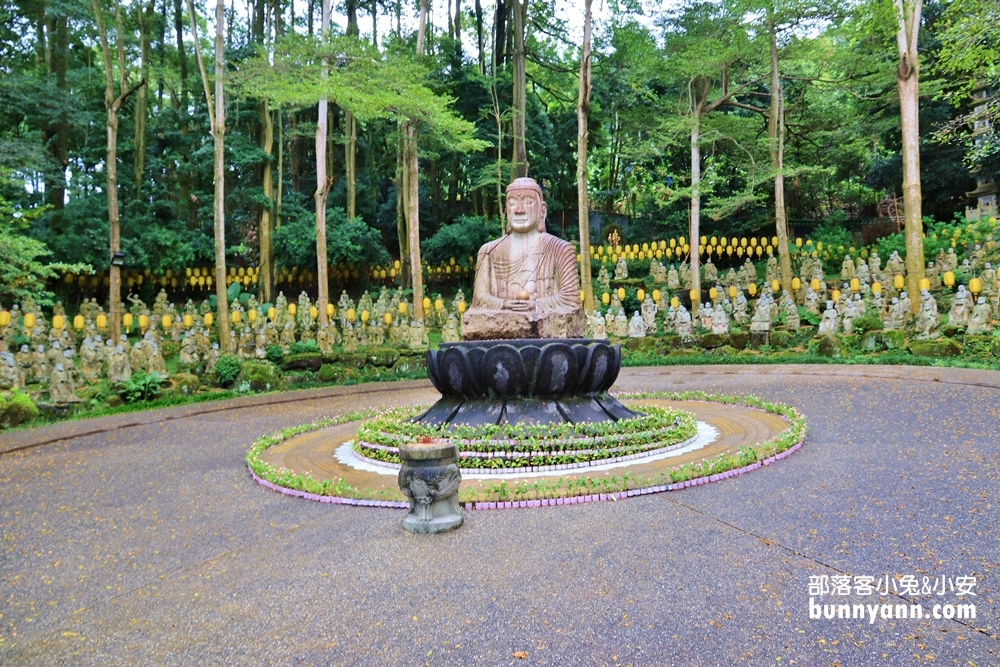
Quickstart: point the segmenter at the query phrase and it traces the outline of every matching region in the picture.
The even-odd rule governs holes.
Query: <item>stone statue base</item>
[[[398,483],[402,492],[409,500],[409,512],[400,525],[409,532],[426,534],[447,532],[463,525],[464,517],[458,501],[458,491],[461,481],[461,475],[457,463],[458,452],[455,444],[421,443],[412,443],[399,447],[401,466],[398,476]]]
[[[582,338],[586,335],[586,317],[582,310],[565,313],[557,312],[542,314],[532,312],[496,311],[472,309],[464,314],[462,324],[463,339],[471,341],[480,340],[515,339]]]
[[[574,339],[523,339],[514,340],[469,341],[443,345],[427,353],[428,375],[442,395],[440,400],[412,421],[430,426],[506,424],[547,424],[615,421],[638,416],[607,393],[617,378],[621,363],[621,347],[606,340]]]

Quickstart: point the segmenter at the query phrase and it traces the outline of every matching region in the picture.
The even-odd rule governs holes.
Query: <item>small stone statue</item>
[[[348,321],[345,324],[343,335],[343,348],[344,352],[355,352],[358,348],[358,339],[352,322]]]
[[[614,335],[623,338],[628,336],[628,320],[623,309],[619,309],[614,321]]]
[[[657,311],[657,306],[649,294],[647,294],[641,306],[642,319],[643,319],[646,332],[651,334],[656,332],[656,323],[655,319]]]
[[[24,377],[19,367],[13,354],[8,351],[0,352],[0,389],[6,390],[15,389],[24,389],[25,386]]]
[[[971,293],[967,292],[964,285],[960,285],[955,297],[949,316],[949,325],[957,327],[967,327],[969,324],[970,310],[967,305],[971,300]]]
[[[666,284],[669,290],[678,290],[680,287],[680,280],[678,272],[676,268],[672,264],[667,274]]]
[[[442,332],[442,343],[450,343],[459,342],[461,339],[458,329],[458,321],[454,313],[451,313]]]
[[[713,334],[720,335],[725,335],[729,334],[729,317],[721,303],[715,307],[712,317],[711,330]]]
[[[709,257],[704,266],[704,277],[706,283],[710,284],[718,282],[718,272],[716,267]]]
[[[128,357],[123,346],[117,345],[109,362],[108,376],[111,383],[115,384],[122,383],[126,383],[131,379],[132,371]]]
[[[607,333],[604,318],[597,314],[592,316],[593,328],[593,337],[596,339],[607,339]]]
[[[754,314],[751,320],[750,329],[751,332],[767,332],[771,331],[772,311],[770,300],[766,295],[762,295],[758,300],[756,304]]]
[[[842,265],[842,269],[840,275],[842,280],[849,281],[856,277],[856,269],[853,261],[849,255],[845,255]]]
[[[694,340],[694,332],[691,315],[681,303],[677,310],[674,320],[677,333],[681,338],[683,342],[688,343]]]
[[[794,331],[799,329],[801,323],[798,308],[792,299],[788,298],[783,300],[784,305],[783,310],[785,317],[784,324],[785,328]]]
[[[968,334],[988,334],[992,330],[991,309],[984,296],[978,296],[977,303],[969,320],[967,331]]]
[[[904,315],[902,311],[901,304],[897,297],[892,297],[888,312],[884,320],[883,325],[884,330],[889,331],[897,331],[903,328]]]
[[[606,267],[602,265],[597,278],[598,285],[602,293],[610,292],[610,277]]]
[[[924,301],[921,310],[917,313],[915,338],[922,340],[938,338],[940,335],[939,330],[940,318],[937,312],[929,301]]]
[[[63,363],[57,363],[51,372],[49,387],[50,401],[54,404],[62,405],[72,403],[79,402],[72,378],[65,368]]]
[[[626,261],[624,255],[620,256],[615,268],[614,277],[617,280],[624,280],[628,278],[628,270]]]
[[[646,328],[643,320],[638,311],[635,311],[633,316],[629,322],[628,327],[628,337],[633,338],[642,338],[646,336]]]
[[[820,335],[831,334],[835,333],[837,329],[837,324],[838,314],[833,301],[828,299],[824,313],[819,325],[818,332]]]

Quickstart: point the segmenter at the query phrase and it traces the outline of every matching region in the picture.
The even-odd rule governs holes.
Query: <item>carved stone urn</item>
[[[456,446],[451,444],[414,442],[400,445],[399,456],[402,465],[398,475],[398,483],[401,491],[409,500],[409,512],[401,523],[403,528],[414,533],[440,533],[456,529],[463,523],[464,517],[458,501],[458,491],[461,481],[461,475],[457,463],[458,452]]]

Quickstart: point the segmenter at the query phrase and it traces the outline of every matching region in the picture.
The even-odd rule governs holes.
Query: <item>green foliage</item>
[[[329,364],[322,364],[317,374],[317,378],[322,382],[333,382],[337,379],[338,375],[333,366]]]
[[[385,264],[389,259],[389,255],[377,230],[369,226],[359,218],[347,219],[343,208],[334,208],[327,211],[327,255],[329,264],[342,264],[353,263],[368,266]],[[280,267],[316,266],[316,233],[314,216],[303,216],[280,226],[273,235],[276,262]]]
[[[266,347],[265,354],[268,361],[275,364],[281,364],[284,358],[284,354],[282,346],[277,344],[271,344]]]
[[[223,354],[217,361],[215,367],[215,371],[217,382],[220,386],[228,386],[233,384],[243,368],[243,362],[238,356],[231,354]]]
[[[429,264],[439,264],[446,263],[452,258],[461,263],[467,262],[469,257],[476,257],[479,248],[484,244],[499,237],[501,233],[499,222],[478,216],[460,216],[454,223],[441,226],[435,234],[421,244],[422,259]]]
[[[316,353],[320,351],[318,345],[315,340],[308,340],[304,341],[297,341],[290,346],[289,355],[295,355],[307,353]]]
[[[15,427],[30,422],[39,416],[39,410],[27,394],[15,389],[9,392],[0,393],[0,429]]]
[[[871,331],[879,331],[883,330],[883,324],[877,312],[873,309],[868,309],[863,316],[853,319],[853,327],[858,335]]]
[[[253,391],[270,391],[280,389],[282,385],[282,375],[280,369],[268,362],[248,360],[244,363],[241,371],[237,379],[237,388],[242,391],[246,389]]]
[[[120,397],[127,403],[135,403],[141,401],[145,402],[153,400],[159,396],[163,382],[163,380],[158,374],[149,374],[140,372],[132,375],[130,379],[119,392]]]

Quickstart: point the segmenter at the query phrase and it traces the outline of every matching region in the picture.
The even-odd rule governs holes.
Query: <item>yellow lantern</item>
[[[645,293],[644,289],[640,288],[641,289],[638,289],[636,294],[638,300],[641,304],[645,299]]]
[[[335,311],[335,307],[332,303],[328,303],[326,307],[326,313],[328,317],[328,318],[332,318],[335,314],[336,310]]]
[[[80,331],[84,328],[85,324],[85,319],[81,314],[77,314],[74,318],[73,323],[74,328],[78,331]],[[0,326],[7,326],[4,324],[0,323]]]
[[[755,247],[755,252],[758,257],[762,256],[763,251],[763,247],[759,245]]]
[[[586,295],[584,290],[580,290],[579,294],[579,298],[581,303],[584,303],[586,299]]]
[[[29,312],[23,316],[23,325],[29,332],[34,328],[36,324],[36,318],[34,314]]]
[[[133,317],[131,313],[125,313],[122,318],[123,322],[123,326],[128,330],[132,329],[133,321]]]
[[[407,311],[407,303],[405,302],[400,302],[398,305],[398,311],[400,315],[405,315]]]
[[[929,279],[925,278],[924,278],[919,281],[919,289],[922,290],[929,290],[930,288],[930,283]]]
[[[207,276],[206,278],[205,276],[205,281],[206,287],[211,288],[213,282],[213,278],[211,276]]]
[[[731,285],[728,290],[729,296],[730,298],[735,299],[738,293],[737,287],[735,285]]]
[[[190,267],[186,267],[188,268],[185,268],[185,273],[186,277],[188,277],[192,276],[192,270]]]
[[[773,292],[778,292],[780,289],[780,282],[776,279],[775,279],[771,281],[770,286]]]
[[[5,310],[0,310],[0,327],[4,328],[10,325],[10,315],[9,311]]]
[[[747,288],[749,293],[751,297],[755,296],[757,292],[757,288],[755,283],[750,283]]]
[[[652,295],[653,300],[654,302],[659,303],[661,297],[661,293],[658,289],[654,289]]]
[[[872,289],[873,294],[877,294],[875,295],[881,294],[882,290],[882,288],[881,283],[880,283],[876,281],[872,285],[871,289]]]
[[[606,306],[609,305],[610,300],[610,296],[608,292],[604,292],[601,296],[601,300],[602,304]]]
[[[464,314],[464,313],[466,309],[466,303],[463,301],[459,301],[457,305],[457,308],[460,315]]]
[[[422,305],[425,312],[430,310],[431,305],[431,301],[429,297],[424,297],[422,301]]]
[[[231,315],[231,320],[234,325],[238,325],[241,320],[241,316],[239,310],[234,310]]]
[[[193,325],[193,317],[190,313],[183,315],[182,321],[185,328],[191,328]]]
[[[107,317],[104,313],[100,313],[96,318],[96,325],[99,330],[103,330],[107,329],[108,324]]]
[[[677,246],[677,240],[672,238],[671,240],[670,238],[669,245],[671,249],[678,247]]]
[[[709,296],[712,301],[715,301],[718,297],[718,292],[716,288],[715,287],[711,287],[709,291]]]
[[[850,281],[850,287],[853,292],[856,292],[860,291],[860,280],[857,278],[852,278]]]
[[[894,275],[893,282],[894,288],[897,290],[903,290],[905,282],[904,277],[900,274]]]
[[[944,285],[950,288],[954,285],[955,281],[955,276],[953,272],[949,270],[943,274],[943,281]]]
[[[443,310],[444,306],[443,300],[439,298],[440,299],[436,299],[434,303],[434,307],[437,312],[441,312]]]
[[[312,320],[316,320],[318,317],[319,312],[317,307],[315,306],[310,306],[309,311],[309,316]]]
[[[670,304],[674,309],[678,308],[680,304],[679,300],[676,296],[671,298]]]
[[[287,309],[288,313],[291,317],[296,315],[297,307],[295,303],[289,303]]]
[[[251,324],[255,323],[258,317],[258,312],[255,307],[248,311],[247,315],[249,320]]]
[[[624,300],[626,296],[625,289],[620,287],[619,289],[618,287],[617,293],[619,300]]]
[[[751,247],[756,247],[758,242],[757,243],[757,238],[753,237],[754,238],[751,238],[749,242]]]
[[[796,277],[793,277],[791,285],[793,290],[798,291],[801,287],[801,282],[800,278]]]
[[[361,320],[363,323],[367,323],[369,321],[370,317],[370,312],[367,310],[363,310],[361,313]]]
[[[820,290],[821,284],[819,279],[817,278],[813,278],[810,283],[810,285],[813,290],[814,291],[818,292]]]
[[[354,321],[356,313],[354,308],[349,308],[347,311],[346,315],[348,320],[352,322]]]
[[[268,319],[272,321],[272,322],[275,320],[277,312],[276,311],[276,307],[273,306],[269,307],[266,314]]]
[[[203,321],[206,328],[210,328],[212,326],[214,318],[212,313],[206,313],[203,318]]]
[[[695,289],[691,289],[689,292],[689,297],[692,303],[699,301],[699,297],[700,297],[699,293]]]
[[[771,240],[771,245],[773,246],[777,246],[778,244],[778,240],[777,236],[773,236]]]
[[[161,318],[161,325],[164,330],[168,330],[172,325],[173,321],[170,315],[164,314]]]
[[[841,295],[841,293],[838,289],[834,289],[833,291],[832,289],[831,296],[832,300],[836,303],[839,299]]]
[[[52,321],[52,327],[60,331],[64,328],[65,324],[64,318],[59,315],[54,315]]]
[[[718,243],[718,240],[716,236],[712,236],[710,239],[709,245],[714,246]]]
[[[207,280],[208,279],[204,276],[199,276],[197,280],[199,287],[205,287]]]
[[[795,239],[795,243],[796,247],[801,248],[803,244],[803,242],[802,238],[798,237]]]
[[[974,296],[982,291],[982,284],[981,279],[977,278],[972,278],[969,282],[969,290]]]

